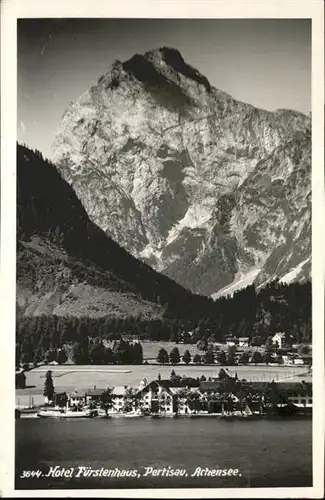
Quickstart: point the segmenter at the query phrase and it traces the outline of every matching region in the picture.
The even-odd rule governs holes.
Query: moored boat
[[[67,409],[44,409],[37,412],[37,416],[41,418],[91,418],[99,415],[98,414],[97,410],[91,410],[87,409],[76,411],[71,410]]]
[[[144,414],[140,412],[134,411],[135,412],[130,412],[124,413],[124,417],[129,418],[136,418],[143,417],[144,415]]]

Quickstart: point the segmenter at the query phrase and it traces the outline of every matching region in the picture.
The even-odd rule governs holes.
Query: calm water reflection
[[[312,486],[312,420],[275,420],[247,422],[212,419],[146,419],[105,419],[70,421],[23,419],[16,421],[16,488],[126,488],[179,487],[241,487]],[[101,469],[137,470],[135,477],[76,477],[79,466]],[[18,479],[24,469],[42,469],[45,475],[54,466],[74,469],[72,478],[52,477],[37,479]],[[214,469],[240,469],[237,477],[190,477],[198,467]],[[186,469],[187,477],[170,477],[144,476],[145,467],[162,468]]]

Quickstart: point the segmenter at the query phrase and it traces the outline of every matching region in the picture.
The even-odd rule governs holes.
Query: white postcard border
[[[182,498],[322,498],[324,485],[324,265],[324,112],[324,9],[322,0],[243,1],[209,0],[151,0],[143,1],[122,0],[106,2],[102,0],[60,0],[45,2],[41,0],[3,0],[0,4],[1,10],[1,249],[0,257],[1,275],[0,287],[2,330],[0,381],[2,401],[0,419],[0,495],[5,498],[22,497],[79,497]],[[15,228],[16,220],[16,177],[17,85],[17,18],[33,18],[70,17],[197,18],[312,18],[312,24],[312,226],[313,354],[313,381],[314,401],[313,426],[313,487],[309,488],[186,489],[90,490],[14,490],[14,416],[15,396],[14,392],[15,342],[15,270],[16,248]]]

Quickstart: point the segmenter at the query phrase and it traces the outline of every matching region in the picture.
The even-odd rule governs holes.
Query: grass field
[[[152,361],[152,362],[156,360],[159,350],[163,348],[169,353],[174,347],[178,348],[181,358],[187,349],[193,358],[194,354],[204,355],[204,351],[197,350],[196,344],[176,344],[173,342],[160,341],[155,342],[151,341],[140,341],[143,349],[143,354],[144,360]],[[264,351],[264,348],[248,347],[243,348],[237,348],[243,351],[256,351],[254,350]],[[224,344],[218,344],[220,349],[227,351],[228,347]],[[109,342],[106,346],[112,347],[113,343]]]
[[[181,358],[187,349],[193,357],[196,354],[204,355],[204,352],[198,350],[195,344],[177,344],[177,345],[173,342],[151,342],[153,341],[145,342],[142,341],[141,344],[143,349],[143,353],[144,359],[151,360],[156,360],[158,353],[161,348],[164,348],[169,354],[171,350],[175,347],[177,347],[179,351]]]
[[[100,388],[128,385],[138,387],[142,379],[146,378],[148,382],[157,378],[159,373],[162,378],[169,378],[172,368],[177,374],[198,377],[203,375],[207,378],[217,376],[221,366],[191,366],[179,365],[175,366],[167,365],[162,366],[158,365],[104,366],[42,366],[27,373],[27,388],[16,390],[16,403],[23,407],[29,405],[32,396],[34,404],[41,404],[45,401],[42,395],[44,386],[46,371],[51,369],[55,388],[57,392],[65,391],[70,392],[74,390],[84,391],[95,387]],[[237,373],[239,378],[244,378],[250,381],[263,381],[267,382],[288,380],[289,381],[310,381],[311,377],[307,367],[269,366],[239,366],[227,368],[233,374]]]

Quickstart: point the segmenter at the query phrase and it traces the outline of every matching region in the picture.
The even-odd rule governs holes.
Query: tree
[[[263,358],[262,354],[258,351],[254,351],[253,355],[252,356],[252,362],[256,364],[258,363],[262,363],[263,362]]]
[[[177,384],[181,382],[182,378],[181,376],[176,374],[174,370],[172,370],[170,376],[170,381],[173,383]]]
[[[273,351],[276,347],[278,348],[279,346],[277,341],[277,347],[273,342],[273,341],[272,337],[268,337],[268,339],[267,339],[265,347],[266,347],[266,350]]]
[[[279,364],[283,364],[284,362],[282,355],[278,354],[276,360],[277,363]]]
[[[254,336],[251,341],[250,345],[253,346],[254,346],[258,347],[262,345],[263,343],[261,336]]]
[[[186,401],[187,403],[187,399],[188,391],[183,387],[177,391],[176,396],[174,400],[174,405],[175,413],[178,414],[181,403],[182,402]]]
[[[63,364],[67,362],[68,357],[64,348],[62,348],[58,350],[57,357],[56,359],[59,364]]]
[[[18,343],[16,343],[16,352],[15,361],[16,367],[18,367],[20,366],[21,354],[22,354],[21,351],[21,345]]]
[[[43,357],[43,350],[41,345],[39,344],[35,352],[34,358],[33,360],[34,366],[38,366],[36,365],[41,362]]]
[[[113,347],[113,351],[115,360],[118,364],[132,364],[132,348],[129,343],[122,339],[116,343]]]
[[[203,355],[202,360],[204,364],[214,364],[214,354],[212,350],[209,350]]]
[[[206,338],[199,340],[196,345],[197,349],[201,351],[207,351],[208,347],[208,342]]]
[[[177,347],[174,347],[171,351],[169,357],[171,363],[174,364],[178,364],[180,361],[180,356],[179,351]]]
[[[249,363],[249,359],[250,357],[247,351],[245,351],[240,355],[239,362],[242,364],[247,364]]]
[[[108,387],[101,395],[100,398],[102,410],[103,408],[107,416],[109,410],[113,407],[113,389]]]
[[[126,413],[130,412],[135,408],[137,404],[136,393],[134,388],[129,387],[125,390],[124,399],[123,412],[127,412]]]
[[[170,340],[171,342],[175,342],[177,345],[179,342],[179,335],[177,330],[174,329],[176,328],[172,326],[172,330],[170,336]]]
[[[193,358],[193,362],[196,364],[200,364],[201,362],[201,356],[199,354],[195,354]]]
[[[263,361],[264,359],[264,362],[268,364],[269,363],[273,361],[272,351],[268,350],[266,350],[264,354]]]
[[[81,345],[79,342],[75,342],[72,347],[72,359],[75,364],[82,364],[83,359],[83,355]]]
[[[169,356],[167,351],[163,348],[161,348],[158,353],[157,358],[157,362],[160,363],[165,364],[169,362]]]
[[[189,393],[188,395],[187,402],[188,408],[196,413],[202,409],[202,405],[200,395],[198,392],[193,392],[195,393]]]
[[[46,352],[45,357],[45,361],[47,364],[53,361],[56,361],[57,359],[57,354],[56,349],[50,349]]]
[[[89,360],[91,364],[97,365],[101,365],[105,363],[106,350],[102,342],[101,341],[97,341],[90,347],[89,352]]]
[[[54,393],[54,385],[52,377],[52,373],[50,369],[46,374],[46,378],[44,386],[44,390],[43,394],[45,398],[46,396],[49,402],[50,401],[53,399]]]
[[[308,345],[302,345],[299,350],[300,354],[303,355],[309,355],[310,353],[310,346]]]
[[[109,364],[113,363],[114,359],[114,355],[112,349],[109,347],[106,348],[105,357],[105,364]]]
[[[234,366],[236,363],[236,357],[235,355],[237,350],[237,346],[235,345],[231,345],[233,346],[228,346],[227,359],[226,363],[227,363],[228,366]]]
[[[143,351],[141,343],[137,342],[131,346],[132,362],[134,364],[142,364],[143,362]]]
[[[226,365],[227,361],[227,357],[225,351],[222,350],[217,353],[217,359],[218,363],[222,365]]]
[[[190,363],[192,358],[190,353],[189,350],[186,350],[184,353],[183,358],[182,358],[185,364],[189,364]]]

